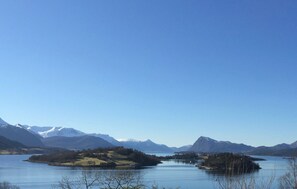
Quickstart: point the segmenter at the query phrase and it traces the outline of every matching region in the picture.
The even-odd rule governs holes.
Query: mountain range
[[[142,141],[132,140],[128,140],[126,141],[121,141],[121,143],[124,147],[129,148],[135,149],[140,151],[144,151],[148,153],[161,153],[159,152],[166,153],[173,153],[174,151],[175,150],[165,145],[159,144],[157,144],[150,140]]]
[[[291,144],[286,144],[284,143],[269,147],[265,146],[254,147],[249,145],[233,143],[228,141],[219,141],[212,139],[208,137],[200,136],[197,140],[188,150],[189,151],[201,153],[210,153],[225,152],[240,153],[244,153],[252,155],[260,155],[281,156],[297,156],[297,141]]]
[[[87,149],[104,148],[113,147],[115,146],[106,141],[98,137],[86,135],[84,135],[82,136],[69,137],[57,136],[49,137],[45,138],[42,140],[45,146],[52,147],[61,148],[65,148],[71,150],[80,150]]]
[[[37,126],[31,126],[18,124],[15,126],[23,128],[31,132],[39,135],[43,137],[44,138],[56,136],[74,137],[79,136],[85,135],[86,134],[82,132],[72,128],[56,127],[51,127],[47,126],[43,127]]]
[[[31,126],[20,124],[12,125],[0,119],[0,136],[3,136],[11,140],[17,141],[26,146],[40,146],[51,147],[64,148],[72,150],[90,149],[95,148],[101,147],[105,148],[115,146],[122,146],[128,148],[132,148],[140,151],[154,153],[170,153],[183,150],[184,152],[188,147],[188,145],[180,148],[172,147],[172,148],[162,144],[157,144],[150,140],[142,141],[133,140],[123,141],[119,141],[112,137],[106,134],[93,133],[89,134],[83,132],[72,128],[58,127],[44,126]],[[16,129],[18,131],[11,132]],[[28,137],[32,137],[29,141]],[[3,132],[1,132],[2,128]]]
[[[2,136],[12,141],[15,141],[29,147],[40,147],[44,146],[41,140],[42,137],[36,134],[29,132],[25,129],[20,127],[14,126],[9,124],[0,118],[0,136]]]
[[[134,149],[148,153],[172,153],[176,151],[184,151],[188,148],[185,146],[181,148],[169,147],[163,144],[157,144],[150,140],[142,141],[135,140],[119,141],[112,137],[106,134],[98,134],[94,133],[88,134],[78,130],[72,128],[56,127],[51,127],[47,126],[45,127],[35,126],[31,126],[18,124],[15,126],[21,127],[31,132],[39,135],[43,137],[43,141],[46,146],[57,147],[63,147],[69,149],[81,149],[86,148],[86,146],[94,148],[97,147],[110,147],[110,145],[117,146],[121,146]],[[76,146],[73,146],[68,142],[72,140],[79,140],[76,144]],[[95,138],[103,139],[106,143],[100,142],[99,140],[95,140]],[[93,136],[91,137],[82,137],[84,136]],[[50,138],[55,137],[54,140]],[[59,140],[56,143],[55,140]],[[81,140],[82,138],[85,140]],[[58,137],[60,138],[55,138]]]
[[[275,156],[297,156],[297,149],[296,142],[295,142],[291,144],[286,144],[284,143],[269,147],[264,146],[256,147],[251,151],[247,153],[253,155],[258,155]]]
[[[254,147],[249,145],[234,143],[227,141],[220,141],[207,137],[202,136],[198,138],[193,145],[187,145],[179,148],[175,147],[169,147],[163,144],[158,144],[150,140],[143,141],[131,140],[122,140],[120,141],[106,134],[93,133],[89,134],[72,128],[44,126],[46,127],[36,126],[31,126],[19,124],[15,125],[11,125],[0,118],[0,149],[10,148],[33,147],[65,148],[72,150],[77,150],[99,148],[107,148],[115,146],[121,146],[134,149],[148,153],[169,153],[185,151],[190,151],[200,153],[230,152],[235,153],[245,153],[255,155],[297,155],[297,141],[291,144],[286,144],[284,143],[269,147],[264,146]]]

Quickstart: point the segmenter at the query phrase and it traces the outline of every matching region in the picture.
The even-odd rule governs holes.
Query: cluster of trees
[[[142,152],[136,150],[130,149],[121,148],[117,148],[116,152],[122,155],[126,155],[128,160],[135,162],[143,166],[151,166],[156,165],[160,163],[161,163],[160,159],[153,155],[148,155]]]
[[[288,159],[288,169],[287,173],[280,178],[280,189],[297,189],[297,158],[292,158]]]
[[[108,152],[112,152],[116,154],[122,155],[124,158],[122,159],[134,162],[140,165],[141,166],[151,166],[159,164],[161,162],[159,158],[153,155],[149,155],[139,151],[138,150],[130,149],[122,147],[115,147],[113,148],[98,149],[88,150],[84,150],[80,152],[78,152],[81,156],[88,157],[92,157],[97,158],[101,160],[107,161],[111,161],[113,159],[112,158],[108,156]]]
[[[104,163],[100,163],[100,165],[96,165],[90,164],[87,166],[91,166],[105,168],[115,168],[117,165],[117,161],[126,160],[134,163],[136,168],[144,166],[153,166],[158,164],[162,162],[156,157],[152,155],[148,155],[142,152],[136,150],[123,148],[124,147],[115,147],[113,148],[109,148],[101,149],[103,148],[85,150],[79,151],[64,151],[56,153],[49,154],[43,155],[35,155],[30,157],[28,161],[35,162],[42,162],[47,163],[51,165],[63,165],[63,163],[73,163],[80,160],[84,158],[95,158],[104,161]],[[113,155],[109,155],[112,153]]]
[[[191,152],[183,152],[181,153],[177,153],[171,156],[168,156],[160,157],[161,160],[173,160],[177,162],[180,162],[190,164],[194,164],[198,163],[198,162],[201,158],[197,153]]]
[[[275,178],[273,175],[265,180],[262,178],[261,180],[257,179],[251,175],[244,175],[246,174],[231,176],[233,175],[228,175],[225,177],[218,177],[216,178],[217,186],[218,189],[269,189],[273,188],[286,189],[297,189],[297,158],[295,157],[293,158],[288,159],[288,168],[287,173],[278,179],[278,183],[275,183]]]
[[[129,171],[112,171],[104,173],[101,172],[83,171],[80,177],[73,179],[73,180],[67,177],[65,177],[60,181],[58,185],[54,186],[53,187],[53,188],[62,189],[83,189],[81,188],[88,189],[94,188],[103,189],[140,189],[144,188],[144,186],[140,181],[140,175],[135,175],[133,172]]]
[[[46,155],[34,155],[29,158],[29,161],[36,162],[56,163],[62,163],[76,161],[79,157],[79,153],[74,151],[63,151],[61,152],[48,154]]]
[[[243,155],[228,153],[219,153],[221,154],[216,154],[208,155],[204,160],[198,167],[204,169],[208,169],[221,173],[234,175],[237,174],[249,173],[260,169],[260,168],[259,164],[255,163],[251,157]]]
[[[20,189],[18,186],[10,184],[9,182],[1,182],[0,185],[0,189]]]

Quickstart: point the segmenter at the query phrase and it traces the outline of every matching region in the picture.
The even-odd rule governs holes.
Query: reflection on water
[[[44,164],[34,163],[23,161],[30,157],[27,155],[2,155],[0,158],[0,181],[8,181],[25,189],[50,188],[53,184],[57,184],[64,176],[71,178],[77,178],[81,176],[82,168],[55,167]],[[194,165],[186,164],[180,162],[168,161],[154,167],[148,167],[147,169],[135,170],[129,170],[136,174],[141,174],[142,183],[149,186],[156,184],[161,187],[172,188],[180,187],[181,188],[197,188],[214,189],[216,184],[214,180],[218,179],[208,174],[203,170],[198,169]],[[277,178],[281,176],[285,173],[287,166],[286,160],[278,157],[264,157],[267,161],[258,162],[262,168],[261,170],[251,175],[256,179],[268,179],[274,176],[277,183]],[[109,172],[117,172],[122,170],[106,170],[90,169],[89,171],[102,173],[105,174]]]

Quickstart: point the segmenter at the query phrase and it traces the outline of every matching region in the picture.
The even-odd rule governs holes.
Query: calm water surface
[[[80,168],[57,167],[44,164],[32,163],[24,161],[30,157],[29,155],[0,155],[0,181],[8,181],[21,187],[21,189],[33,189],[42,188],[47,189],[58,183],[62,177],[66,176],[72,178],[80,177],[82,169]],[[154,167],[149,167],[145,169],[137,170],[130,170],[137,174],[141,174],[144,183],[149,186],[156,184],[161,187],[172,188],[179,187],[183,189],[192,188],[200,188],[211,189],[215,188],[216,184],[213,176],[208,174],[203,170],[199,170],[195,166],[169,161]],[[262,168],[259,172],[252,174],[253,177],[262,179],[268,179],[274,176],[275,178],[275,186],[277,186],[277,178],[286,173],[287,163],[285,159],[278,157],[261,157],[267,160],[258,162]],[[91,170],[96,171],[104,172],[109,170]]]

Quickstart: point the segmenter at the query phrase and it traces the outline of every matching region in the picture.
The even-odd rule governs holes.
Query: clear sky
[[[124,1],[107,0],[103,1],[93,0],[49,0],[45,1],[35,0],[0,0],[0,117],[12,124],[18,123],[43,126],[58,126],[71,127],[87,132],[105,133],[117,138],[151,139],[156,142],[176,146],[194,143],[199,136],[208,136],[215,139],[246,143],[252,145],[272,145],[284,142],[290,143],[297,140],[297,0],[228,0],[224,1],[220,0],[145,0]]]

